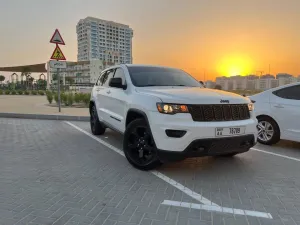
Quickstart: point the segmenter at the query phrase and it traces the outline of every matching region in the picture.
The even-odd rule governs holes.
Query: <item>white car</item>
[[[181,70],[172,68],[154,66],[132,65],[119,65],[104,70],[93,88],[90,103],[91,129],[93,134],[100,135],[104,133],[107,127],[124,134],[123,143],[123,149],[126,157],[131,164],[137,168],[144,170],[152,169],[164,162],[179,160],[189,157],[206,156],[231,156],[248,151],[257,142],[257,120],[253,112],[253,105],[249,99],[235,94],[222,91],[203,88],[201,84],[190,75]]]
[[[296,83],[290,84],[268,90],[258,94],[249,97],[254,102],[255,106],[255,113],[257,117],[258,121],[258,142],[268,145],[276,144],[280,139],[282,139],[300,142],[300,82]]]

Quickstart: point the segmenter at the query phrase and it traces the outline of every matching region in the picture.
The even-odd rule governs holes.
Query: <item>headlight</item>
[[[188,107],[186,105],[174,104],[157,103],[157,108],[160,113],[169,114],[184,113],[188,113],[189,111],[188,112]]]
[[[254,109],[254,104],[253,103],[249,103],[248,106],[249,111],[253,111]]]

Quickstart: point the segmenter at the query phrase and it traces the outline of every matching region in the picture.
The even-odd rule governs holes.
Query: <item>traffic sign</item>
[[[58,29],[56,29],[50,41],[50,43],[65,45],[65,43]]]
[[[50,68],[57,69],[64,69],[68,66],[67,65],[66,61],[59,61],[55,60],[51,60],[49,61],[50,67]]]
[[[58,45],[56,45],[56,47],[51,57],[51,59],[56,60],[66,60],[65,56],[64,55]]]

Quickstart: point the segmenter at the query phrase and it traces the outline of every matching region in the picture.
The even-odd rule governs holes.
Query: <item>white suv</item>
[[[198,81],[188,74],[181,70],[172,68],[154,66],[132,65],[119,65],[104,70],[93,88],[90,102],[91,128],[93,134],[102,135],[108,127],[124,134],[123,149],[126,157],[131,164],[137,168],[144,170],[153,169],[161,163],[184,159],[188,157],[209,156],[231,156],[247,151],[257,143],[257,120],[253,112],[253,105],[249,99],[232,93],[204,88]]]

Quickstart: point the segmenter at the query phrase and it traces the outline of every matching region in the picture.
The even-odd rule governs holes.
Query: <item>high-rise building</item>
[[[127,25],[95,18],[91,17],[87,17],[87,18],[79,20],[79,21],[76,27],[78,47],[78,53],[77,57],[78,61],[87,61],[97,59],[116,64],[125,63],[131,64],[133,60],[132,57],[132,44],[133,30]]]

